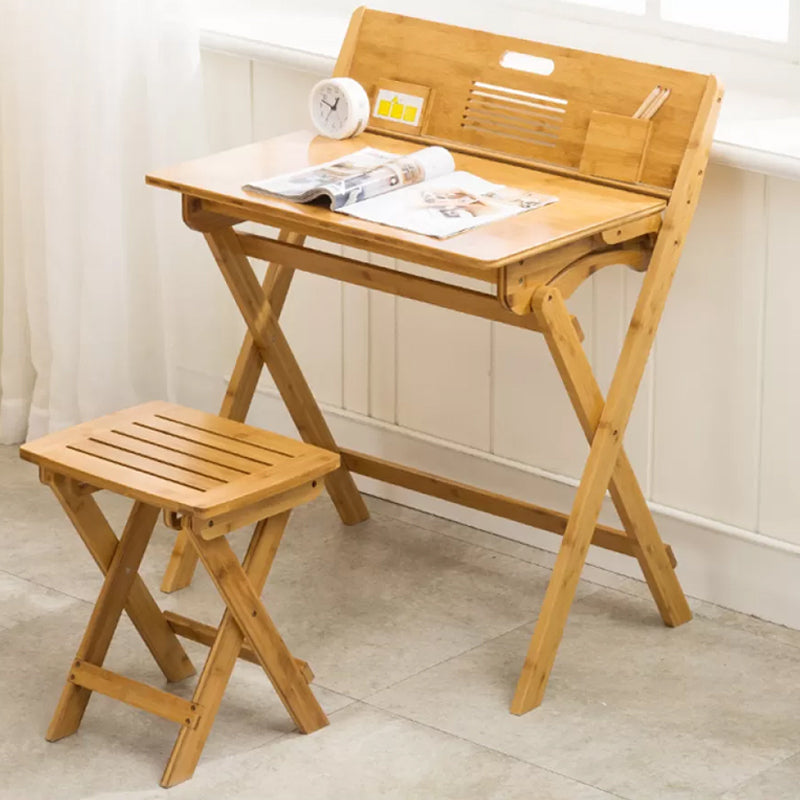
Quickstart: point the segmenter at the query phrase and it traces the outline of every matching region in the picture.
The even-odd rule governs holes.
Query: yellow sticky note
[[[392,89],[379,88],[373,107],[373,116],[396,123],[404,124],[414,128],[418,127],[423,114],[424,98],[419,96],[396,91]]]

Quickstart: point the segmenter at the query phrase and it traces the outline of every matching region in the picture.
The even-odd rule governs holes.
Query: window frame
[[[545,14],[552,17],[616,29],[623,29],[669,41],[677,40],[695,45],[704,45],[717,50],[741,52],[772,59],[791,65],[800,63],[800,0],[789,0],[789,21],[786,41],[773,41],[665,20],[660,17],[661,0],[645,0],[645,13],[641,14],[582,5],[579,0],[500,0],[499,4],[511,10]]]

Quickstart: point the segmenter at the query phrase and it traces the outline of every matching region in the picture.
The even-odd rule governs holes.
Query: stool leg
[[[185,588],[191,583],[198,559],[196,552],[191,545],[187,536],[181,529],[177,534],[169,560],[163,576],[160,588],[163,593],[170,593]]]
[[[238,626],[247,638],[288,712],[302,732],[310,733],[328,724],[328,720],[310,689],[301,671],[263,605],[258,594],[250,583],[225,537],[206,541],[187,528],[200,557]]]
[[[192,776],[212,726],[225,689],[245,638],[230,611],[226,609],[192,700],[204,709],[196,728],[181,728],[161,780],[161,785],[166,788],[186,780]],[[272,564],[289,516],[289,511],[258,523],[242,564],[242,568],[256,595],[260,595]]]
[[[74,660],[102,666],[104,660],[138,570],[159,513],[159,508],[135,502],[123,534],[112,559],[103,585]],[[75,684],[68,678],[46,735],[47,741],[55,741],[75,732],[79,726],[92,692]]]
[[[195,674],[194,666],[141,578],[137,575],[130,590],[125,610],[168,681],[175,682]],[[62,475],[51,475],[47,482],[69,517],[87,548],[104,575],[107,573],[119,541],[93,497],[79,494],[72,480]]]

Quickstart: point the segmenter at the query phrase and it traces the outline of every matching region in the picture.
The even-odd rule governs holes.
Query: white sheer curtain
[[[198,38],[187,3],[173,0],[0,0],[0,322],[0,442],[18,442],[145,399],[169,397],[174,334],[170,309],[181,297],[179,211],[161,192],[143,185],[147,169],[196,156],[205,148]]]

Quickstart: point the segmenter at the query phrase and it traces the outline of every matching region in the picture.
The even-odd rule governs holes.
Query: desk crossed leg
[[[541,703],[606,491],[610,491],[628,536],[637,541],[636,554],[665,624],[673,627],[691,619],[690,610],[667,556],[651,515],[621,444],[684,244],[685,233],[694,212],[705,172],[722,95],[720,87],[713,79],[707,83],[694,126],[634,309],[605,403],[579,340],[565,321],[570,319],[557,288],[541,286],[532,293],[531,309],[541,325],[550,350],[591,447],[554,568],[511,706],[512,713],[522,714]]]
[[[189,226],[204,233],[215,258],[248,326],[220,411],[220,416],[244,422],[252,402],[262,368],[266,364],[302,438],[307,442],[335,451],[339,450],[278,324],[295,270],[290,267],[270,262],[261,287],[231,227],[232,220],[224,217],[202,216],[192,212],[192,200],[186,198],[183,217]],[[369,513],[347,467],[343,464],[338,470],[326,477],[325,484],[344,524],[355,524],[368,518]],[[185,587],[191,582],[198,558],[195,548],[190,546],[187,535],[180,531],[162,580],[161,590],[169,593]],[[302,246],[305,235],[281,231],[279,241]]]
[[[635,313],[607,402],[603,397],[559,291],[544,285],[533,294],[532,307],[542,327],[546,341],[590,447],[589,454],[511,707],[512,713],[523,714],[541,703],[607,488],[628,536],[635,544],[633,552],[639,562],[664,623],[673,628],[692,619],[692,614],[632,467],[621,444],[658,320],[652,325],[652,335],[641,334],[640,320]],[[637,310],[640,314],[648,284],[644,285]]]

